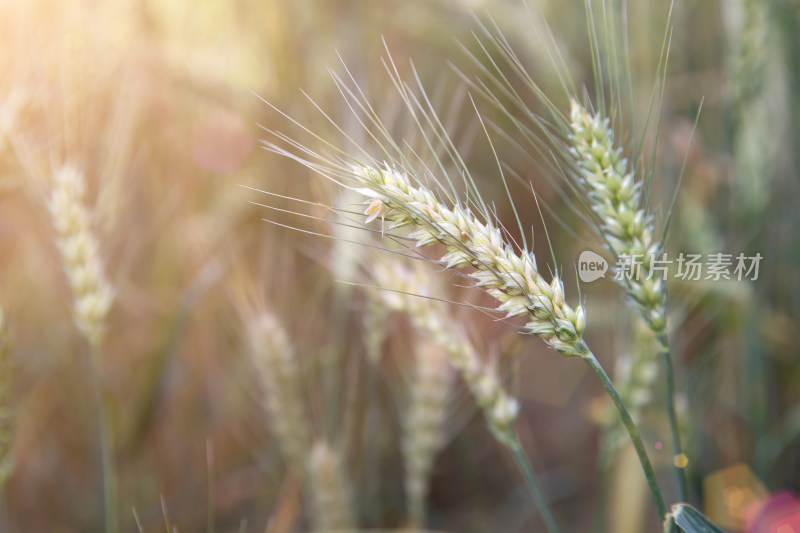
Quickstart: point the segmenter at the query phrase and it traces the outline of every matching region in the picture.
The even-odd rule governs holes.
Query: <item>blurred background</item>
[[[115,294],[100,351],[114,444],[121,531],[306,531],[312,528],[302,487],[285,462],[244,337],[253,308],[274,312],[291,338],[300,366],[297,388],[311,415],[301,422],[314,437],[338,442],[363,529],[406,527],[400,426],[415,333],[402,315],[387,320],[379,364],[369,361],[369,290],[338,283],[328,267],[333,256],[350,271],[369,270],[371,265],[334,241],[272,224],[263,219],[327,235],[338,229],[320,221],[267,209],[252,202],[323,216],[325,211],[269,196],[248,187],[331,205],[334,189],[300,165],[259,148],[265,130],[292,126],[264,100],[331,139],[338,134],[303,94],[303,90],[347,131],[359,130],[328,72],[347,69],[379,111],[403,129],[402,106],[381,62],[388,48],[407,78],[412,59],[422,84],[452,117],[453,137],[500,220],[514,222],[492,155],[452,66],[468,75],[476,69],[462,48],[478,53],[478,20],[492,17],[543,88],[558,87],[550,61],[532,36],[531,14],[545,17],[575,80],[593,92],[585,10],[580,2],[447,0],[189,1],[0,0],[0,298],[5,343],[1,440],[12,466],[2,492],[1,530],[25,532],[103,531],[104,525],[97,409],[92,394],[89,346],[72,321],[72,299],[47,207],[55,171],[69,163],[86,178],[86,200],[108,280]],[[655,159],[654,212],[660,228],[685,164],[667,245],[668,252],[762,254],[758,281],[673,282],[668,296],[690,500],[728,531],[763,531],[792,515],[800,523],[800,350],[794,336],[800,323],[799,177],[800,111],[800,5],[794,0],[685,1],[675,4],[659,136],[645,148]],[[450,306],[479,349],[501,368],[509,390],[521,400],[520,435],[565,531],[653,531],[658,528],[641,471],[619,433],[600,387],[579,362],[557,355],[538,339],[519,336],[515,328],[469,308]],[[463,384],[458,383],[449,408],[445,444],[433,466],[426,525],[436,531],[540,531],[542,526],[511,456],[493,438]],[[590,318],[586,336],[624,394],[628,394],[669,500],[675,497],[661,383],[645,371],[649,342],[610,278],[581,287]],[[563,221],[545,220],[571,301],[578,301],[573,263],[591,235],[530,161],[498,142],[499,155]],[[649,103],[669,11],[662,2],[638,2],[627,11],[633,95]],[[544,234],[539,212],[523,210],[523,223]],[[469,291],[455,290],[447,298],[489,305]],[[548,264],[549,246],[539,237],[535,249]]]

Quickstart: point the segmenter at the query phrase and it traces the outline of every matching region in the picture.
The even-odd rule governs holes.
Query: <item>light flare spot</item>
[[[678,468],[684,468],[688,465],[689,461],[688,457],[684,454],[683,453],[676,455],[673,459],[674,465]]]
[[[205,116],[195,125],[191,144],[193,161],[199,168],[225,174],[232,174],[242,167],[255,146],[255,135],[238,114],[228,110],[218,109]]]

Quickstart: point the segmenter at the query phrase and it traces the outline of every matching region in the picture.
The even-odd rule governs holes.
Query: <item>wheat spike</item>
[[[285,330],[276,318],[270,312],[263,312],[250,318],[247,324],[247,329],[249,344],[248,350],[258,380],[263,389],[264,401],[274,431],[283,454],[292,467],[301,472],[311,449],[311,437],[307,426],[308,419],[300,390],[300,382],[296,354]]]
[[[588,193],[589,205],[599,221],[599,230],[610,252],[617,258],[626,258],[642,262],[642,272],[635,272],[630,276],[617,276],[617,280],[655,333],[660,334],[666,331],[666,285],[664,279],[658,276],[647,276],[653,260],[661,258],[662,244],[654,235],[654,221],[642,206],[641,182],[637,182],[627,160],[622,154],[622,148],[617,147],[609,119],[589,112],[573,99],[570,116],[570,150],[575,159],[581,183]]]
[[[507,318],[524,315],[529,319],[525,327],[526,331],[543,338],[554,348],[563,354],[573,356],[588,353],[582,337],[586,324],[586,316],[582,305],[573,310],[565,301],[563,285],[558,276],[554,276],[550,284],[538,273],[535,257],[532,252],[517,253],[512,245],[505,241],[501,229],[488,222],[482,222],[468,209],[457,206],[451,208],[437,200],[433,192],[422,184],[416,184],[404,173],[392,168],[360,167],[354,168],[353,175],[361,186],[357,190],[371,199],[365,212],[367,223],[380,217],[382,223],[390,222],[390,229],[410,227],[418,248],[440,242],[448,251],[440,260],[448,270],[470,265],[476,270],[468,275],[480,287],[500,302],[497,310],[506,314]]]
[[[352,488],[344,470],[340,455],[325,443],[321,441],[315,444],[308,459],[309,487],[311,493],[313,530],[321,532],[346,531],[351,531],[355,529],[355,517]]]
[[[55,173],[48,207],[50,212],[53,225],[57,233],[57,242],[63,265],[73,296],[73,318],[78,328],[91,344],[96,346],[100,344],[104,332],[105,320],[113,302],[114,292],[106,277],[97,239],[91,228],[91,214],[84,203],[85,181],[83,174],[76,168],[71,166],[64,166]]]

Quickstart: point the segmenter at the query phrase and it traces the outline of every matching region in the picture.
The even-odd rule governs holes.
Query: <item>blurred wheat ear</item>
[[[426,503],[434,459],[448,438],[446,424],[454,382],[454,369],[458,371],[473,393],[478,404],[483,408],[490,429],[499,439],[509,431],[517,412],[516,401],[508,395],[499,381],[480,359],[463,332],[454,321],[448,320],[446,307],[435,299],[429,277],[413,271],[399,259],[391,260],[382,254],[374,254],[367,282],[381,288],[370,291],[370,296],[384,312],[400,312],[405,313],[421,337],[415,344],[415,358],[403,420],[403,433],[402,448],[404,463],[408,519],[411,527],[420,528],[425,525]]]
[[[113,302],[114,292],[106,277],[104,263],[100,253],[100,245],[91,226],[91,215],[84,202],[86,187],[85,179],[81,171],[72,166],[66,165],[54,172],[52,190],[48,205],[53,226],[57,233],[56,241],[73,298],[72,312],[75,323],[80,331],[90,343],[94,351],[100,348],[105,328],[105,320]]]
[[[270,311],[261,310],[253,313],[245,311],[248,342],[248,353],[261,388],[261,392],[269,416],[269,420],[285,458],[298,473],[302,473],[312,447],[309,429],[309,418],[300,387],[298,364],[295,350],[284,328]]]
[[[495,371],[485,364],[459,324],[449,318],[446,307],[435,299],[428,276],[412,270],[401,261],[378,254],[369,273],[371,282],[380,287],[378,291],[384,306],[390,310],[404,313],[418,331],[437,345],[443,350],[450,365],[457,370],[483,411],[489,428],[498,440],[504,443],[515,440],[513,427],[519,409],[517,401],[508,394]]]
[[[308,476],[308,487],[311,497],[313,530],[318,532],[351,531],[356,530],[355,510],[352,486],[342,461],[342,455],[323,441],[319,441],[314,444],[307,462]]]
[[[402,448],[404,460],[405,482],[408,515],[411,528],[422,528],[425,524],[426,504],[434,460],[437,454],[445,443],[448,406],[453,385],[453,370],[449,363],[442,347],[421,340],[416,343],[414,368],[408,401],[403,421],[403,433]]]

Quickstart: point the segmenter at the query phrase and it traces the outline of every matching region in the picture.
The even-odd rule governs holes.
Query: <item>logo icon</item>
[[[586,250],[581,253],[578,260],[578,274],[581,281],[588,283],[604,277],[609,267],[607,261],[600,255],[592,251]]]

